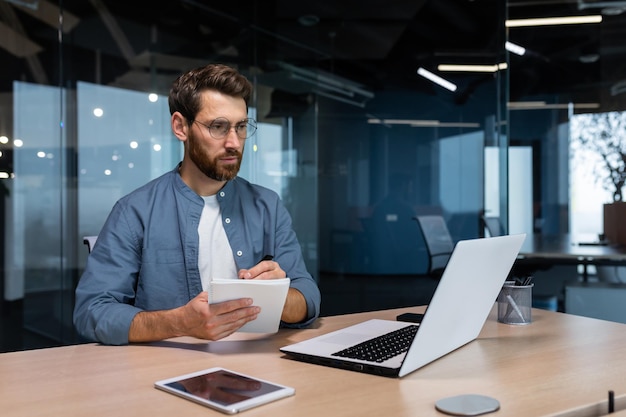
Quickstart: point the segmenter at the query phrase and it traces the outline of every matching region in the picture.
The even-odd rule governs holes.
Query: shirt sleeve
[[[76,296],[73,320],[77,332],[85,339],[113,345],[127,344],[130,325],[136,314],[142,310],[132,305],[135,298],[135,289],[140,262],[136,239],[132,234],[124,217],[121,205],[117,202],[98,236],[96,244],[88,257],[85,269],[76,288]]]
[[[290,287],[296,289],[302,293],[307,303],[307,319],[299,323],[289,323],[281,322],[282,327],[297,328],[302,328],[308,326],[319,317],[321,300],[320,292],[317,284],[307,269],[302,254],[302,249],[295,232],[292,227],[292,222],[291,217],[283,204],[279,201],[277,207],[276,236],[275,243],[276,247],[275,251],[276,255],[274,260],[277,261],[290,279]]]

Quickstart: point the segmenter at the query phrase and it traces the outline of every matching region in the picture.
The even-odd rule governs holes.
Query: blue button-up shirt
[[[176,168],[127,195],[116,203],[98,236],[97,242],[87,261],[84,272],[77,286],[74,323],[78,332],[87,339],[108,344],[127,344],[131,321],[139,311],[172,309],[185,304],[202,291],[198,260],[199,237],[198,226],[204,203],[203,199],[183,182]],[[280,325],[291,327],[305,327],[318,317],[320,309],[320,293],[316,283],[306,269],[298,240],[292,227],[290,215],[275,192],[238,177],[227,182],[217,195],[221,210],[223,225],[232,250],[237,269],[250,268],[258,263],[264,255],[272,255],[291,280],[290,286],[303,294],[307,304],[307,319],[301,323]]]

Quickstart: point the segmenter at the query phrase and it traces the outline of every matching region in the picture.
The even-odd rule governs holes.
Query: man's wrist
[[[156,311],[151,312],[145,311],[139,312],[132,321],[129,332],[129,342],[148,342],[161,340],[173,337],[182,336],[183,332],[180,330],[184,328],[184,315],[181,310],[183,307],[170,310]]]

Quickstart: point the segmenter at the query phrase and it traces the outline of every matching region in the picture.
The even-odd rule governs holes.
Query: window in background
[[[509,210],[508,217],[509,221],[507,230],[509,234],[524,233],[533,234],[533,210],[532,165],[532,147],[517,146],[508,148],[508,204]],[[486,147],[484,151],[485,155],[485,174],[484,179],[485,201],[485,216],[502,218],[499,208],[498,194],[499,186],[499,155],[500,149],[496,147]]]
[[[483,167],[484,131],[477,131],[443,138],[438,142],[439,152],[439,174],[440,178],[439,199],[442,209],[447,215],[447,221],[453,238],[456,242],[461,239],[474,238],[479,235],[479,224],[478,217],[483,207],[483,188],[482,175]]]
[[[626,112],[608,112],[604,113],[579,114],[571,117],[569,133],[570,141],[570,189],[571,231],[573,235],[592,234],[598,234],[603,232],[603,204],[621,200],[625,176],[626,163],[624,159],[626,152]]]
[[[285,196],[288,178],[296,175],[295,163],[296,164],[297,151],[291,147],[289,140],[283,150],[283,131],[286,137],[290,137],[289,131],[278,125],[266,123],[258,123],[258,129],[254,136],[247,140],[244,151],[243,160],[239,176],[244,178],[253,183],[261,185],[274,191],[282,198]]]
[[[71,317],[72,299],[72,280],[71,271],[65,268],[74,259],[61,239],[74,212],[63,199],[67,194],[67,183],[64,179],[67,172],[69,154],[66,150],[67,130],[60,120],[65,118],[63,112],[66,92],[58,88],[16,81],[13,85],[14,101],[14,128],[13,143],[14,179],[8,182],[11,198],[6,210],[6,229],[4,234],[6,253],[5,299],[11,300],[24,299],[24,327],[55,340],[69,341],[73,331],[67,320]],[[59,326],[65,321],[67,325]]]
[[[79,82],[77,86],[78,178],[78,196],[79,236],[97,235],[113,205],[118,199],[151,180],[174,168],[182,157],[182,144],[172,135],[167,97],[87,83]]]

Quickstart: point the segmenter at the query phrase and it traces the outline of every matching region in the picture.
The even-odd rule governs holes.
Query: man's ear
[[[174,112],[171,117],[171,127],[174,134],[181,142],[185,142],[187,138],[189,127],[187,120],[180,112]]]

